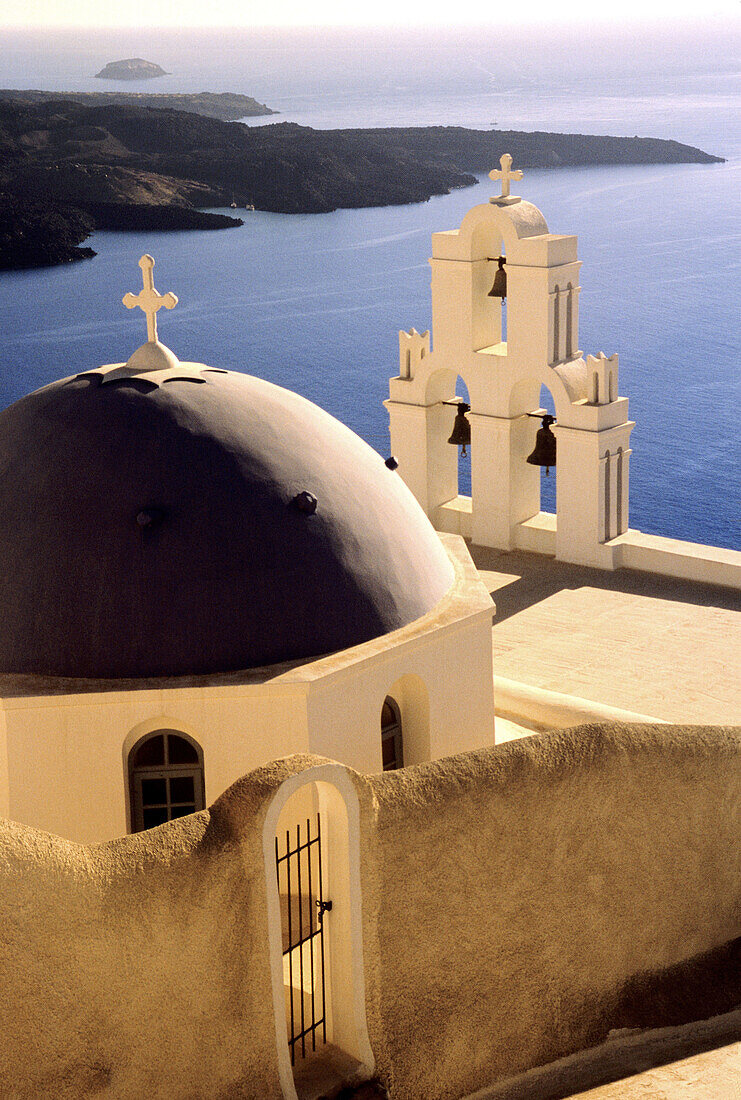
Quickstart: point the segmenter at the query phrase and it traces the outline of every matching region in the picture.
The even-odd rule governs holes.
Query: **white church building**
[[[296,752],[322,754],[366,773],[413,764],[494,742],[491,652],[492,602],[460,537],[440,540],[397,472],[350,430],[304,398],[249,375],[180,361],[157,340],[156,313],[178,299],[154,291],[151,256],[141,260],[145,288],[123,301],[148,313],[148,341],[127,360],[59,380],[0,412],[0,815],[81,842],[103,841],[203,809],[243,774],[270,760]],[[459,668],[467,669],[466,690],[461,692]]]
[[[618,356],[583,355],[578,346],[579,266],[576,237],[552,234],[538,208],[510,193],[511,156],[492,175],[503,192],[468,212],[459,229],[433,234],[432,271],[433,335],[400,332],[400,373],[390,384],[391,457],[385,461],[350,430],[307,400],[265,381],[218,366],[181,362],[157,337],[157,312],[177,306],[177,297],[154,290],[152,257],[140,260],[144,288],[123,303],[147,314],[147,340],[128,360],[61,378],[0,412],[0,815],[81,842],[99,842],[203,809],[241,776],[267,761],[301,751],[326,756],[368,775],[495,743],[491,627],[494,606],[464,544],[531,551],[604,570],[625,566],[739,586],[739,554],[640,534],[628,527],[630,432],[627,398],[618,395]],[[456,430],[471,443],[472,496],[458,492]],[[540,509],[540,467],[552,461],[557,469],[557,515]],[[551,393],[556,416],[542,420],[541,386]],[[455,396],[457,377],[467,385],[470,407]]]

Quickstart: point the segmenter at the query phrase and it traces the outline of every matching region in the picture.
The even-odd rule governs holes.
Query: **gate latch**
[[[316,904],[319,910],[318,918],[318,922],[320,926],[322,925],[325,912],[328,912],[332,910],[333,904],[331,900],[327,901],[317,900]]]

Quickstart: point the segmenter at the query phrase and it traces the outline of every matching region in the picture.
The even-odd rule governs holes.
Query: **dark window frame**
[[[131,748],[127,759],[130,821],[130,832],[136,833],[205,808],[205,776],[203,752],[201,747],[192,737],[180,730],[159,728],[143,736]],[[136,758],[143,746],[157,738],[163,738],[163,762],[137,765]],[[195,751],[196,761],[171,764],[170,759],[171,754],[170,737],[184,742]],[[171,780],[192,779],[193,787],[193,798],[186,801],[178,800],[172,797]],[[149,781],[164,781],[165,798],[157,802],[145,800],[143,784]],[[145,813],[149,809],[149,815],[150,821],[145,821]],[[162,821],[150,820],[158,815]]]
[[[387,696],[384,701],[381,718],[382,766],[384,771],[398,770],[404,767],[403,748],[403,737],[401,713],[398,705],[392,697]],[[387,706],[393,713],[393,722],[383,723],[383,710]],[[392,754],[388,756],[388,761],[383,758],[389,754],[383,750],[393,741],[393,749]]]

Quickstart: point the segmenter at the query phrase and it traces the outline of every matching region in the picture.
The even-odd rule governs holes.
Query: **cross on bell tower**
[[[500,170],[492,170],[488,176],[495,181],[500,180],[502,188],[501,195],[492,197],[489,202],[501,205],[507,205],[521,201],[520,197],[510,195],[510,181],[521,181],[524,173],[520,170],[512,170],[513,157],[508,153],[504,153],[500,159]]]
[[[176,295],[170,292],[162,295],[156,291],[153,281],[153,268],[156,262],[150,254],[144,254],[139,261],[143,279],[143,288],[137,296],[129,292],[121,299],[127,309],[138,307],[144,312],[147,320],[147,326],[148,342],[153,343],[158,342],[156,314],[163,307],[169,310],[174,308],[179,303]]]

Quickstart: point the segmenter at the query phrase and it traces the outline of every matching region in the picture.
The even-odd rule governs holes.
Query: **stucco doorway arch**
[[[327,1089],[345,1080],[363,1080],[371,1076],[374,1064],[366,1023],[362,937],[359,850],[359,807],[357,795],[344,767],[329,764],[310,769],[285,781],[274,795],[266,815],[263,837],[276,1042],[281,1083],[286,1100],[301,1099],[307,1085],[315,1089],[318,1081]]]

